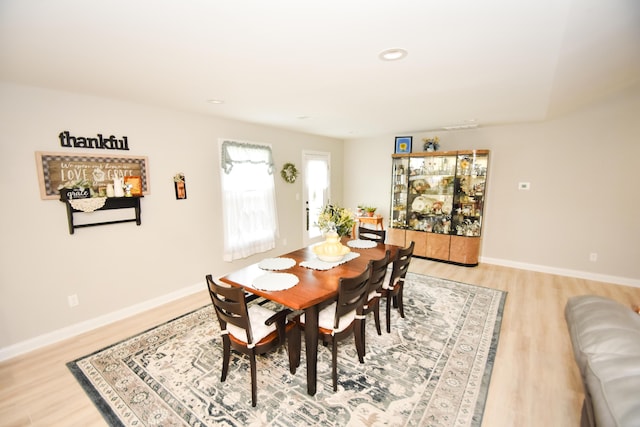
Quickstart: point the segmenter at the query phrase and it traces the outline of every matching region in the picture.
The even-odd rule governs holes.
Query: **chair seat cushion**
[[[386,278],[383,284],[382,289],[387,290],[392,290],[397,284],[399,280],[400,279],[395,279],[393,283],[389,283],[391,282],[390,276],[387,280]]]
[[[375,291],[372,291],[368,294],[367,301],[370,301],[374,299],[375,298],[379,298],[381,295],[379,291],[377,290],[373,290]]]
[[[319,313],[318,324],[319,328],[331,330],[335,333],[341,332],[347,328],[354,320],[357,312],[354,309],[340,318],[338,328],[334,329],[334,322],[336,310],[336,303],[334,302],[320,311]],[[303,314],[300,318],[300,323],[305,324],[305,315]]]
[[[274,331],[276,331],[275,323],[271,325],[265,325],[265,321],[270,317],[276,313],[257,304],[249,307],[248,312],[251,325],[251,330],[253,338],[253,344],[257,343]],[[231,324],[227,324],[227,331],[237,339],[246,343],[247,339],[245,330],[236,326]]]

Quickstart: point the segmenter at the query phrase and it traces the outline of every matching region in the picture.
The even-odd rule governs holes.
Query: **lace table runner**
[[[360,256],[360,254],[356,252],[349,252],[344,256],[342,260],[335,262],[326,262],[319,259],[315,259],[307,261],[301,262],[300,266],[316,270],[328,270],[337,266],[343,264]]]

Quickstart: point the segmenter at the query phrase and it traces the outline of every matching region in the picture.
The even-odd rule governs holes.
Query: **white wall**
[[[636,86],[589,107],[564,117],[540,123],[503,126],[487,126],[472,130],[434,133],[402,133],[413,136],[413,152],[422,151],[422,137],[438,135],[441,139],[441,150],[476,149],[491,149],[481,261],[594,279],[640,287],[640,196],[638,172],[640,157],[640,86]],[[352,206],[362,203],[377,205],[388,221],[390,204],[390,159],[394,146],[394,134],[375,138],[349,141],[345,145],[345,156],[348,160],[345,164],[345,204]],[[531,191],[519,191],[516,184],[522,181],[531,182]],[[597,263],[589,261],[590,252],[598,253]],[[367,152],[366,161],[361,157],[364,146]]]
[[[2,84],[0,88],[0,186],[3,198],[0,222],[2,241],[0,263],[0,358],[66,334],[77,325],[92,326],[95,319],[109,319],[113,313],[127,313],[151,301],[162,301],[204,285],[204,276],[209,273],[220,275],[261,258],[288,252],[302,245],[302,201],[296,201],[296,193],[302,194],[301,180],[289,185],[280,178],[279,171],[284,163],[291,162],[301,166],[302,150],[329,151],[334,169],[332,199],[340,201],[342,197],[343,141],[285,131],[266,127],[155,108],[101,98]],[[59,147],[58,134],[64,129],[76,135],[90,136],[98,133],[128,136],[130,151],[122,154],[148,156],[151,193],[142,200],[142,226],[129,223],[79,229],[71,236],[68,231],[65,206],[57,200],[41,200],[37,178],[35,151],[88,152],[84,150]],[[272,144],[277,171],[276,182],[280,235],[277,248],[268,253],[232,263],[222,262],[218,137]],[[186,173],[188,200],[175,200],[172,176],[178,172]],[[80,305],[72,309],[67,306],[67,295],[78,294]],[[89,150],[94,153],[109,154],[103,150]]]
[[[296,201],[296,193],[302,194],[301,182],[291,185],[276,177],[281,238],[275,251],[232,263],[222,262],[217,140],[222,137],[273,144],[277,170],[288,160],[300,165],[302,150],[329,151],[332,159],[332,199],[354,209],[360,203],[376,205],[388,219],[390,196],[390,158],[395,134],[346,142],[265,127],[99,98],[18,86],[0,84],[0,187],[4,196],[0,220],[2,241],[0,263],[0,360],[58,339],[203,287],[204,274],[222,274],[267,256],[275,256],[302,246],[302,201]],[[439,133],[443,150],[483,148],[492,150],[481,261],[640,286],[640,237],[637,165],[640,158],[640,85],[572,115],[543,123],[484,127],[477,130]],[[64,129],[81,136],[103,133],[128,136],[131,155],[149,156],[151,194],[142,200],[142,225],[122,224],[76,230],[73,236],[68,233],[64,204],[40,199],[34,151],[75,151],[60,147],[57,135]],[[186,173],[188,200],[175,201],[172,178],[177,171]],[[414,133],[414,151],[420,151],[422,138],[434,133]],[[81,305],[70,310],[67,295],[78,294]],[[518,181],[531,181],[532,189],[527,193],[516,189]],[[588,262],[589,252],[598,252],[598,262]]]

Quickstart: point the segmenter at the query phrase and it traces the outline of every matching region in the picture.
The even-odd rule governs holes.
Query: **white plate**
[[[377,246],[377,245],[376,241],[356,239],[358,240],[351,240],[347,242],[347,246],[354,248],[358,248],[362,249],[373,248]]]
[[[298,277],[289,273],[266,273],[253,280],[252,287],[259,290],[268,291],[276,291],[288,289],[296,285],[299,281]]]
[[[412,210],[415,211],[421,211],[425,209],[427,201],[425,197],[421,196],[418,196],[412,203]]]
[[[422,196],[418,196],[412,203],[412,210],[415,211],[419,212],[427,210],[431,210],[433,203],[437,202],[438,200],[433,198]]]
[[[292,267],[296,265],[296,261],[291,258],[281,257],[278,258],[267,258],[261,261],[258,265],[259,268],[266,270],[285,270]]]

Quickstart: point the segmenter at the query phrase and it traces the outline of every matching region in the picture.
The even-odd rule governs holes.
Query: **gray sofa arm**
[[[579,368],[585,390],[585,405],[583,409],[582,426],[640,426],[640,316],[629,308],[608,298],[592,295],[570,297],[565,308],[565,314],[576,362]]]

